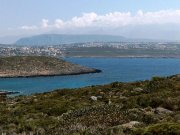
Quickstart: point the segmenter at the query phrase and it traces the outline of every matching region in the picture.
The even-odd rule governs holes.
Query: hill
[[[67,62],[61,59],[51,57],[39,56],[16,56],[12,57],[4,57],[0,58],[0,77],[23,77],[42,76],[46,76],[63,75],[82,74],[89,73],[93,73],[100,72],[100,70],[95,69],[81,66],[79,65]]]
[[[125,40],[125,38],[120,36],[104,35],[71,35],[53,34],[41,34],[43,35],[39,35],[30,37],[22,38],[16,41],[15,45],[33,45],[31,46],[40,45],[55,45],[71,43],[75,43],[92,42],[110,42],[112,41],[117,42]]]
[[[70,89],[58,90],[41,94],[37,94],[30,96],[23,96],[1,99],[0,106],[0,133],[15,134],[37,134],[42,135],[46,134],[51,135],[82,135],[80,134],[87,135],[180,135],[180,74],[168,77],[155,77],[150,80],[129,83],[115,82],[107,85],[86,87],[77,89]]]

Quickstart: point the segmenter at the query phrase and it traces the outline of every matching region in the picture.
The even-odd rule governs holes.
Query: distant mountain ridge
[[[118,42],[125,41],[126,39],[126,38],[121,36],[105,35],[72,35],[54,34],[41,34],[43,35],[38,35],[30,37],[22,38],[16,41],[15,44],[18,45],[32,45],[30,46],[37,45],[56,45],[63,44],[74,43],[91,42]]]

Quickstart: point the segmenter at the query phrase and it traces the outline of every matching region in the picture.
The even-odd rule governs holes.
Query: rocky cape
[[[82,66],[80,65],[64,61],[64,60],[52,57],[38,56],[14,56],[12,57],[4,57],[0,58],[0,78],[4,78],[21,77],[30,77],[49,76],[54,76],[73,75],[83,74],[92,73],[98,73],[102,71],[97,69]]]

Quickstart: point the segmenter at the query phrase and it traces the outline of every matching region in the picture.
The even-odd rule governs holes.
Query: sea
[[[162,77],[171,75],[180,74],[180,59],[172,58],[98,58],[94,57],[88,58],[79,58],[75,57],[71,58],[63,58],[70,62],[76,63],[81,65],[99,69],[103,71],[100,73],[87,74],[77,75],[62,76],[46,77],[24,78],[0,78],[0,90],[20,92],[20,95],[29,95],[37,93],[49,92],[57,89],[72,88],[78,88],[88,86],[97,85],[101,85],[110,83],[118,81],[121,82],[128,82],[148,80],[155,76],[162,76]],[[76,89],[71,89],[74,90]]]

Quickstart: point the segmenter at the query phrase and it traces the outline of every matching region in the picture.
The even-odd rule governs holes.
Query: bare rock
[[[136,92],[140,92],[144,91],[142,88],[138,87],[136,88],[135,88],[132,90]]]
[[[95,96],[91,96],[90,99],[94,101],[97,101],[98,98]]]
[[[115,126],[108,129],[108,135],[125,135],[124,131],[127,129],[131,129],[141,124],[139,123],[141,122],[135,121],[131,121],[131,122],[124,124]]]
[[[133,128],[138,125],[140,125],[140,122],[136,121],[131,121],[131,122],[124,124],[122,124],[122,127],[131,129],[132,128]]]
[[[155,109],[155,113],[160,114],[172,114],[174,112],[172,111],[171,111],[162,107],[158,107]]]

